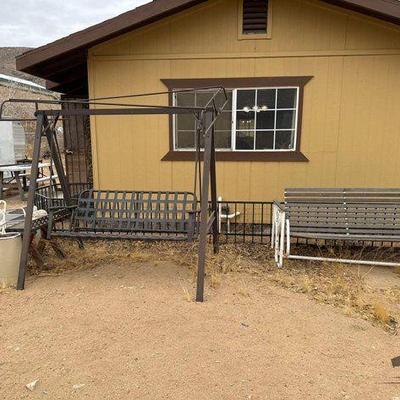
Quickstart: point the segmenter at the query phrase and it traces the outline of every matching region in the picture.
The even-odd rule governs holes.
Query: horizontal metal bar
[[[310,193],[337,193],[344,194],[357,193],[357,192],[361,193],[390,192],[400,192],[400,188],[287,188],[285,190],[285,194],[293,193],[295,192],[299,192],[303,194]]]
[[[286,258],[291,259],[303,260],[320,261],[325,261],[341,263],[352,264],[368,265],[381,266],[390,266],[395,267],[400,266],[400,263],[387,262],[377,261],[355,260],[347,259],[334,258],[316,257],[306,256],[292,255],[288,255],[290,256],[286,256]]]
[[[115,96],[101,97],[85,99],[78,100],[64,99],[57,100],[39,99],[10,99],[5,101],[10,102],[29,103],[46,104],[65,104],[69,103],[76,104],[87,104],[91,102],[106,100],[113,100],[153,96],[165,94],[170,94],[190,92],[196,91],[211,90],[225,90],[225,88],[221,86],[204,86],[206,87],[201,87],[181,89],[176,89],[168,91],[153,92],[134,94]]]
[[[148,235],[137,233],[139,234],[124,234],[100,233],[91,233],[81,232],[77,233],[66,231],[54,231],[51,236],[58,237],[68,238],[95,239],[100,239],[123,240],[139,240],[146,241],[155,240],[178,241],[188,241],[188,234],[181,235],[177,234],[165,235]]]
[[[10,118],[4,117],[6,118],[0,118],[0,122],[36,122],[36,119],[28,118]]]
[[[134,115],[165,114],[169,115],[176,114],[192,114],[197,112],[206,111],[213,111],[212,109],[208,109],[192,107],[191,108],[175,107],[155,107],[153,108],[116,108],[108,109],[110,108],[98,109],[87,109],[65,110],[39,110],[35,112],[35,116],[36,115],[44,114],[48,116],[66,116],[99,115]]]

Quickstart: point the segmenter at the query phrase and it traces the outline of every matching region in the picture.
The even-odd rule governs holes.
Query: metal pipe
[[[160,115],[164,114],[168,115],[177,114],[191,114],[198,111],[202,111],[203,108],[172,107],[168,108],[164,107],[159,108],[142,108],[138,109],[132,108],[123,108],[119,109],[115,108],[109,109],[92,109],[70,110],[40,110],[35,113],[36,115],[44,113],[49,116],[73,116],[102,115],[153,115],[157,114]]]
[[[385,262],[377,261],[356,260],[346,259],[334,258],[318,257],[304,256],[294,255],[290,255],[286,258],[291,259],[303,260],[318,261],[325,261],[341,263],[352,264],[368,265],[385,266],[391,266],[395,267],[400,266],[400,263]]]

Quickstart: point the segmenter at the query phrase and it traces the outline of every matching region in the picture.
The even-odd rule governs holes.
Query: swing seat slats
[[[197,199],[194,193],[188,192],[117,191],[99,190],[86,190],[80,194],[77,203],[72,212],[70,231],[60,233],[56,236],[64,236],[86,238],[122,238],[155,239],[191,240],[196,236],[198,220]]]

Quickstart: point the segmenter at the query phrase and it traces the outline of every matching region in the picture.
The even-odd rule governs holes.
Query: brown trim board
[[[232,78],[209,78],[187,79],[160,79],[170,92],[175,89],[194,89],[204,87],[214,87],[221,86],[227,89],[232,89],[250,87],[299,86],[299,92],[298,117],[297,128],[297,138],[295,151],[280,152],[262,151],[216,151],[216,157],[217,161],[295,161],[309,161],[300,151],[301,145],[302,119],[303,107],[304,87],[314,76],[282,76],[280,77],[254,77]],[[194,161],[194,151],[175,151],[173,147],[173,116],[169,115],[169,151],[162,159],[162,161]],[[171,93],[169,96],[169,104],[172,105],[173,100]]]
[[[295,151],[275,152],[251,151],[216,151],[216,161],[232,161],[236,162],[240,161],[263,162],[307,162],[308,160],[306,156],[300,152]],[[195,151],[169,151],[160,161],[195,161]],[[200,153],[200,159],[203,160],[203,153]]]

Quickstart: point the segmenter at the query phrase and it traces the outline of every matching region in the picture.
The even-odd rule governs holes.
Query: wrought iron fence
[[[218,212],[219,210],[218,223],[221,243],[270,243],[271,228],[272,222],[272,202],[252,201],[224,201],[218,202]]]

